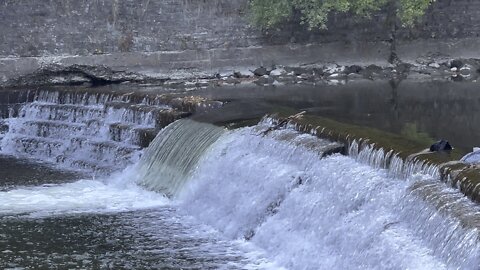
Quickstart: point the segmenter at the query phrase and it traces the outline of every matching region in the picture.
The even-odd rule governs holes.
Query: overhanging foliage
[[[325,29],[329,13],[344,13],[348,12],[361,17],[370,17],[372,13],[376,12],[388,5],[392,5],[394,11],[404,26],[412,26],[417,20],[423,16],[426,10],[435,0],[251,0],[250,4],[252,19],[255,25],[264,28],[270,28],[290,19],[296,13],[300,13],[300,23],[307,25],[309,29],[320,28]]]

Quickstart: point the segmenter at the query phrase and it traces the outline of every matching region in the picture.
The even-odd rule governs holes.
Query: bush
[[[282,22],[290,20],[296,13],[300,14],[300,23],[307,25],[309,29],[320,28],[325,30],[329,13],[349,12],[360,17],[370,17],[371,14],[378,11],[389,4],[404,26],[412,26],[417,20],[423,16],[426,10],[434,0],[250,0],[251,16],[253,23],[258,26],[267,29],[275,26]]]

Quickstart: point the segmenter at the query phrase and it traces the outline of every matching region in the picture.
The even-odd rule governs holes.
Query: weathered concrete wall
[[[0,16],[3,25],[0,36],[3,40],[0,45],[0,55],[5,56],[85,55],[97,53],[136,52],[172,51],[237,47],[245,47],[259,43],[259,35],[249,29],[243,18],[246,6],[246,1],[233,1],[211,0],[207,1],[189,0],[46,0],[42,1],[30,0],[5,0],[0,6]]]
[[[279,64],[290,65],[303,63],[324,62],[356,63],[361,62],[386,64],[390,53],[390,34],[385,15],[379,14],[370,21],[355,19],[345,15],[332,16],[328,31],[308,32],[298,26],[287,25],[276,31],[261,33],[247,24],[247,0],[43,0],[3,0],[0,4],[0,80],[31,72],[48,63],[97,65],[102,64],[120,70],[139,71],[169,76],[173,70],[180,69],[193,73],[218,71],[227,68]],[[438,0],[429,11],[424,22],[411,29],[400,29],[398,33],[399,40],[397,49],[401,59],[409,61],[427,55],[436,55],[455,58],[461,57],[480,58],[480,2],[468,0]]]

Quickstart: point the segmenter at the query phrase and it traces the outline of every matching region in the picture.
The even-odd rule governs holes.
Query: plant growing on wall
[[[412,26],[418,19],[422,17],[429,5],[436,0],[251,0],[250,4],[253,23],[258,26],[267,29],[275,26],[282,22],[287,21],[293,17],[296,13],[300,15],[299,23],[307,25],[310,30],[316,28],[325,29],[329,14],[341,12],[346,13],[348,12],[357,16],[369,18],[372,13],[376,12],[385,7],[389,7],[389,10],[394,10],[395,14],[400,20],[403,26]]]
[[[274,27],[285,21],[294,21],[307,26],[308,30],[317,29],[326,29],[329,14],[334,13],[348,13],[359,17],[370,18],[372,14],[381,10],[387,13],[385,22],[390,29],[391,39],[391,55],[389,61],[393,63],[398,61],[396,53],[396,31],[400,25],[406,27],[411,27],[424,15],[427,9],[435,0],[250,0],[250,8],[252,21],[255,25],[264,29],[269,29]]]

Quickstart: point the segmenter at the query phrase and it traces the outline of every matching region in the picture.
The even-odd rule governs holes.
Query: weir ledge
[[[288,125],[298,131],[315,135],[321,138],[327,139],[344,143],[346,147],[341,153],[345,155],[357,155],[363,150],[367,150],[377,154],[382,161],[382,164],[377,164],[372,160],[368,161],[374,165],[391,171],[400,177],[405,177],[417,172],[423,172],[433,174],[438,174],[441,180],[459,190],[474,202],[480,203],[480,167],[463,163],[458,160],[466,153],[456,149],[450,151],[438,152],[431,152],[426,148],[429,146],[423,144],[399,135],[371,128],[347,124],[317,116],[305,115],[300,118],[288,119]],[[279,123],[286,120],[292,112],[281,112],[274,115],[270,116],[274,122]]]

